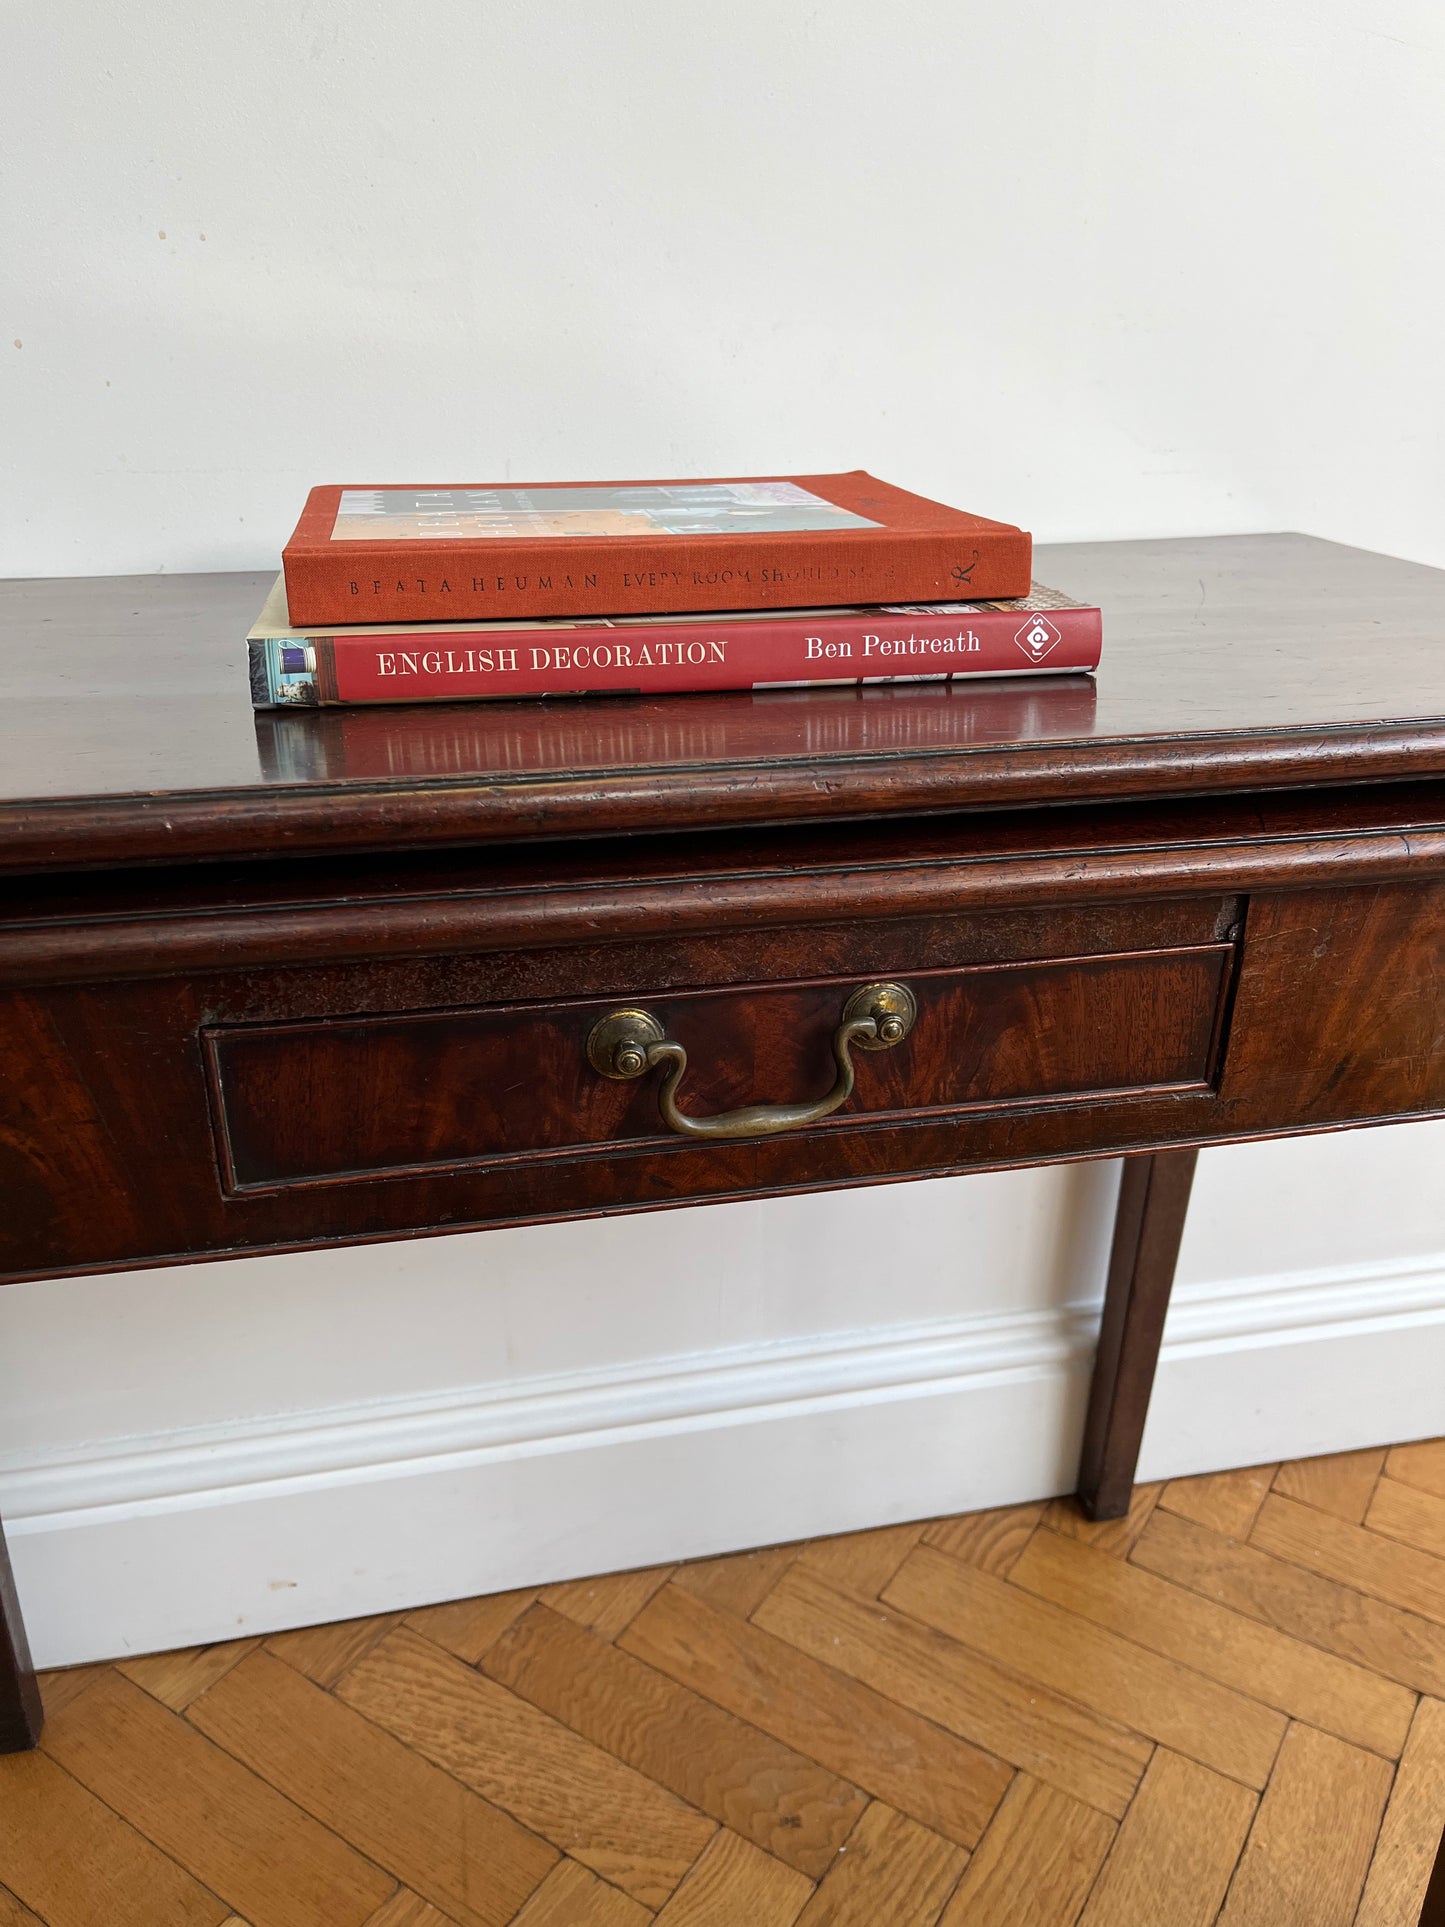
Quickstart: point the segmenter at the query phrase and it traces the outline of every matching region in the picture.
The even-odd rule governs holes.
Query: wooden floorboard
[[[1390,1789],[1391,1772],[1384,1760],[1306,1726],[1292,1725],[1258,1810],[1220,1917],[1220,1927],[1277,1927],[1288,1921],[1310,1922],[1311,1927],[1351,1927]]]
[[[1396,1773],[1384,1819],[1380,1827],[1357,1920],[1360,1927],[1414,1927],[1433,1856],[1433,1842],[1445,1828],[1441,1790],[1445,1785],[1445,1702],[1422,1697]]]
[[[1093,1525],[1067,1501],[1039,1503],[553,1585],[48,1675],[48,1728],[40,1752],[0,1759],[0,1927],[759,1927],[1414,1927],[1445,1814],[1445,1441],[1424,1441],[1141,1487],[1126,1519]]]
[[[778,1859],[816,1879],[828,1869],[868,1802],[859,1788],[731,1712],[538,1602],[508,1630],[481,1663],[487,1675]]]
[[[1227,1890],[1257,1805],[1253,1795],[1236,1781],[1161,1747],[1156,1753],[1085,1908],[1081,1927],[1209,1927]],[[1291,1916],[1281,1915],[1272,1927],[1282,1927]]]

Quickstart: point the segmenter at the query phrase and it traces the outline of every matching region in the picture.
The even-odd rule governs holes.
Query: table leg
[[[0,1753],[20,1752],[34,1747],[38,1743],[43,1722],[41,1698],[30,1655],[2,1526],[0,1526]]]
[[[1418,1927],[1445,1927],[1445,1836],[1441,1837],[1419,1920]]]
[[[1128,1157],[1124,1163],[1106,1293],[1082,1448],[1078,1498],[1088,1516],[1099,1521],[1127,1514],[1197,1156],[1196,1148]]]

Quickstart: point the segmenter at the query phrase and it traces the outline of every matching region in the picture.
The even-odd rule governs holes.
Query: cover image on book
[[[593,616],[942,600],[964,594],[992,599],[1023,596],[1030,585],[1031,537],[1019,528],[930,501],[858,471],[834,475],[491,486],[327,485],[313,489],[282,557],[292,617],[308,627],[378,622]]]
[[[299,628],[290,621],[284,578],[278,578],[248,639],[252,696],[256,707],[304,707],[343,704],[447,702],[610,693],[641,694],[1070,674],[1093,670],[1100,658],[1102,613],[1038,583],[1019,599],[803,610],[453,624],[367,625],[333,631]]]
[[[508,539],[795,532],[818,529],[877,528],[882,524],[836,506],[789,480],[709,484],[615,484],[415,490],[395,488],[342,489],[332,533],[333,541]]]

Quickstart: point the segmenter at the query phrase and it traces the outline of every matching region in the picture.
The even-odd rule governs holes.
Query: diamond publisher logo
[[[1040,663],[1049,655],[1062,639],[1061,631],[1042,614],[1035,612],[1015,636],[1016,645],[1031,662]]]

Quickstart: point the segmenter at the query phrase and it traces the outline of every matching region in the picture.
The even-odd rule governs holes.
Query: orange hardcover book
[[[1017,527],[959,511],[855,471],[833,475],[485,486],[326,485],[313,489],[282,560],[293,623],[347,625],[461,619],[550,618],[1023,597],[1031,580],[1031,536]]]

